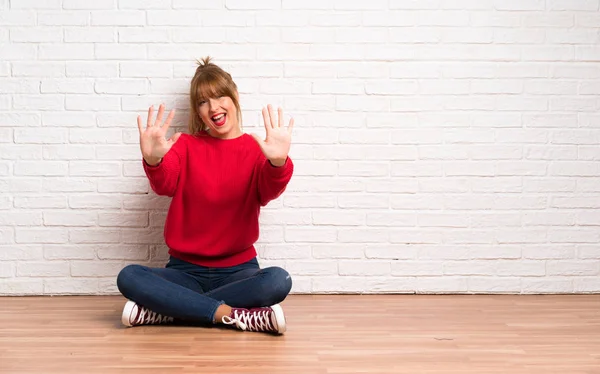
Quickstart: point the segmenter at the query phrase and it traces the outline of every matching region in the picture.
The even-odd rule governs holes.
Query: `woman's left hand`
[[[251,134],[252,136],[257,142],[266,158],[275,166],[283,166],[288,156],[291,144],[291,136],[294,123],[294,118],[291,119],[287,128],[283,125],[283,112],[282,108],[278,108],[278,118],[276,119],[272,106],[269,104],[267,108],[263,108],[262,112],[266,133],[266,139],[261,139],[257,134]]]

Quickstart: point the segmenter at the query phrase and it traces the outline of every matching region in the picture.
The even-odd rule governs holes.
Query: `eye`
[[[199,106],[200,105],[206,104],[206,102],[207,101],[203,100],[199,102]]]

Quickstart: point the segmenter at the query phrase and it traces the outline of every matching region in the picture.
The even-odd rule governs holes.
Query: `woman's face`
[[[238,124],[237,109],[232,99],[226,96],[215,98],[207,98],[200,102],[198,110],[202,122],[208,126],[208,131],[211,136],[224,139],[228,139],[235,138],[241,135],[241,130]]]

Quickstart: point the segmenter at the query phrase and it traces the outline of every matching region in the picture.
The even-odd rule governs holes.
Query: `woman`
[[[266,140],[245,134],[241,130],[241,113],[237,88],[229,74],[206,58],[201,61],[191,82],[189,134],[177,133],[168,140],[164,137],[174,116],[173,109],[161,126],[165,107],[160,105],[155,122],[153,107],[149,108],[146,128],[138,115],[138,123],[143,166],[152,188],[157,194],[172,197],[164,229],[165,242],[169,248],[170,259],[165,268],[152,268],[131,264],[118,273],[117,284],[120,291],[127,299],[121,321],[127,326],[181,321],[205,324],[223,323],[244,330],[282,334],[286,329],[284,313],[279,303],[285,299],[293,285],[290,275],[279,267],[259,268],[254,245],[259,236],[258,222],[260,207],[279,197],[286,187],[293,173],[293,164],[289,156],[293,118],[286,129],[283,124],[283,111],[279,109],[277,119],[270,105],[262,111],[266,133]]]

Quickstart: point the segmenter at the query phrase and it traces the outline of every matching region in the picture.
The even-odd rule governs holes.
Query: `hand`
[[[258,144],[266,158],[275,166],[280,166],[284,165],[289,153],[291,142],[291,135],[294,123],[294,118],[291,119],[287,128],[283,127],[283,112],[282,108],[278,108],[278,119],[276,121],[274,112],[272,106],[268,104],[268,108],[263,108],[262,112],[266,133],[266,139],[264,140],[255,134],[251,134]]]
[[[175,114],[175,110],[171,110],[166,120],[162,126],[161,123],[165,108],[161,103],[157,114],[156,121],[152,120],[154,109],[152,105],[148,111],[147,125],[145,129],[143,128],[141,115],[137,117],[138,128],[140,133],[140,147],[144,160],[150,165],[155,165],[159,163],[164,156],[178,139],[181,133],[175,133],[168,141],[165,137],[167,131]]]

